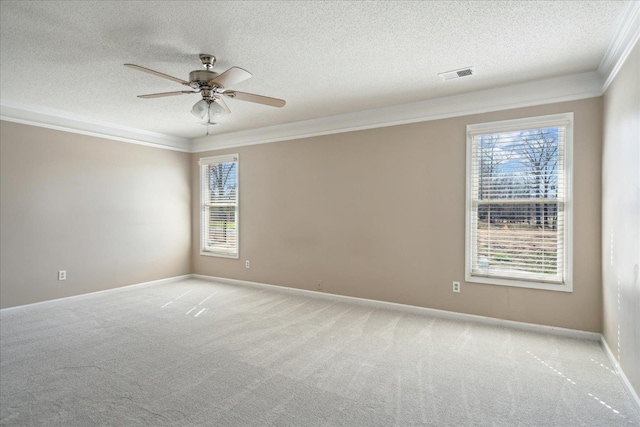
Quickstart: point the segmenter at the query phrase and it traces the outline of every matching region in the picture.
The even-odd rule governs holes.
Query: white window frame
[[[572,243],[573,191],[572,187],[573,163],[573,113],[565,113],[552,115],[467,125],[466,133],[467,137],[466,146],[466,198],[465,221],[465,281],[470,282],[497,285],[569,292],[573,291],[572,280]],[[564,229],[563,280],[561,284],[525,280],[514,278],[502,278],[472,275],[471,270],[474,245],[472,241],[472,235],[471,224],[474,213],[472,203],[472,136],[479,133],[505,132],[523,130],[539,127],[553,127],[556,126],[566,126],[564,153],[565,168],[564,172],[565,188],[564,213]]]
[[[198,163],[199,165],[199,179],[200,183],[199,187],[200,197],[200,255],[236,259],[240,259],[239,252],[240,233],[239,226],[239,175],[239,154],[224,155],[201,158]],[[205,194],[203,190],[203,166],[209,166],[229,162],[236,162],[236,193],[235,214],[236,240],[235,251],[221,250],[212,249],[205,247],[205,236],[208,232],[206,229],[208,222],[205,216]]]

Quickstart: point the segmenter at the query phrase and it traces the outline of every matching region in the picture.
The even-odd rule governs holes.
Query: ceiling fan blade
[[[251,73],[241,68],[237,67],[232,67],[216,77],[207,83],[211,86],[215,85],[222,88],[229,87],[246,80],[252,77]]]
[[[248,93],[235,91],[224,91],[223,94],[231,98],[261,104],[280,108],[287,104],[285,100]]]
[[[134,69],[154,75],[163,78],[182,84],[190,87],[190,83],[186,81],[169,75],[152,70],[144,67],[133,64],[123,64],[127,67]]]
[[[138,95],[139,98],[146,98],[144,99],[172,96],[187,94],[197,93],[199,92],[193,91],[174,91],[176,92],[171,92],[159,93],[143,95]]]
[[[224,108],[227,114],[231,114],[231,111],[224,100],[220,97],[216,97],[214,102],[218,103],[218,104]]]

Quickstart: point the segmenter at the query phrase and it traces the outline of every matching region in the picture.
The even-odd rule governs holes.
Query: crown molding
[[[193,139],[182,138],[106,122],[93,118],[47,108],[0,100],[0,119],[25,124],[159,148],[193,153],[296,139],[442,119],[509,109],[575,100],[601,96],[603,92],[603,79],[600,73],[594,71],[466,93],[410,103],[260,128]]]
[[[108,122],[89,117],[44,107],[23,104],[6,100],[0,100],[0,120],[13,122],[86,135],[159,148],[186,152],[190,151],[189,139],[144,130]]]
[[[610,42],[599,66],[598,71],[605,80],[602,91],[606,91],[640,37],[640,1],[632,0],[628,3],[623,13],[616,30]]]
[[[438,98],[417,102],[350,113],[268,127],[192,139],[191,152],[200,152],[325,135],[455,117],[523,107],[597,97],[602,95],[603,80],[599,72],[593,71],[502,87]]]
[[[593,71],[478,91],[404,104],[254,129],[193,139],[184,138],[137,129],[57,110],[0,100],[0,119],[25,124],[177,151],[196,153],[215,150],[369,129],[442,119],[545,104],[569,101],[601,96],[603,92],[603,78],[599,72]]]
[[[0,99],[0,120],[8,121],[171,150],[194,153],[259,144],[413,123],[509,109],[597,97],[606,91],[640,37],[640,1],[630,0],[626,6],[613,37],[596,71],[569,75],[422,101],[260,128],[190,139],[138,129],[67,112]]]

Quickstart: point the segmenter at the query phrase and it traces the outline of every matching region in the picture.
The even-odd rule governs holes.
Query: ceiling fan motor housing
[[[124,64],[125,66],[191,87],[193,91],[177,91],[143,95],[139,95],[140,98],[154,98],[187,94],[200,93],[203,99],[193,107],[205,105],[206,112],[210,112],[212,107],[219,109],[218,113],[231,113],[221,96],[277,107],[282,107],[286,104],[284,100],[248,93],[225,90],[225,86],[232,86],[251,77],[250,72],[238,67],[232,67],[221,74],[212,71],[216,58],[212,55],[200,54],[200,59],[205,70],[195,70],[189,73],[189,81],[187,81],[134,64]],[[204,110],[199,107],[193,113],[199,117]]]
[[[218,73],[212,71],[206,70],[195,70],[189,73],[189,79],[190,83],[196,83],[199,87],[204,86],[208,86],[208,82],[218,76]]]

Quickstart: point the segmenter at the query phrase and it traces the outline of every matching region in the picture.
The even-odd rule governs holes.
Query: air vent
[[[449,80],[472,75],[476,73],[474,67],[466,67],[466,68],[439,73],[438,75],[440,76],[442,80]]]

